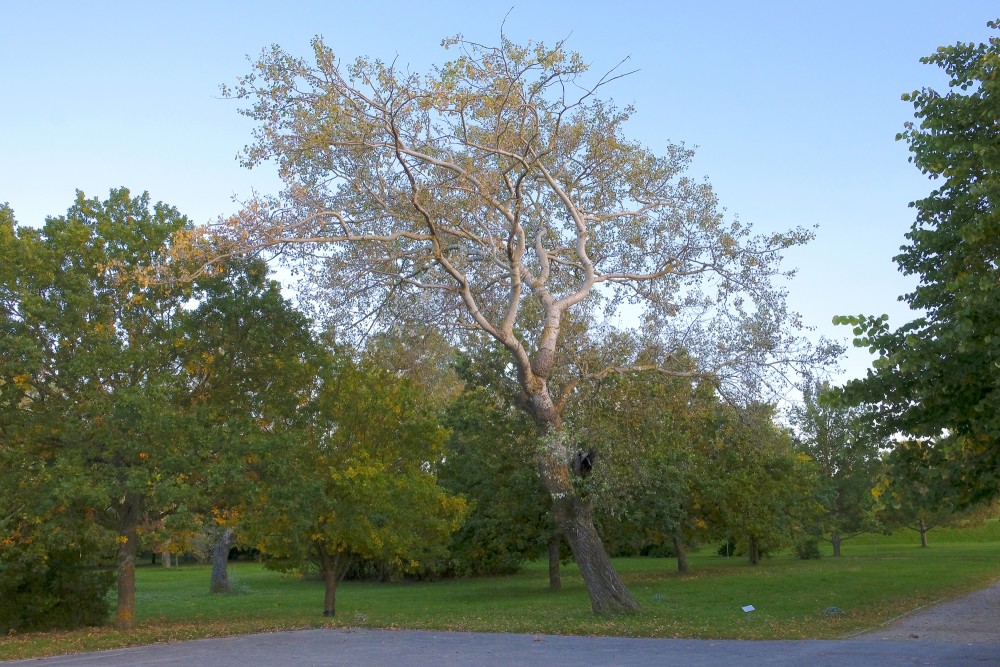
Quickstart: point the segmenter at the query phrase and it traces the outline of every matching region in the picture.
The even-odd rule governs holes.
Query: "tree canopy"
[[[910,144],[911,162],[938,185],[927,197],[913,203],[917,216],[895,261],[904,274],[918,277],[918,287],[901,297],[915,312],[914,319],[892,330],[885,316],[840,316],[833,321],[854,326],[855,343],[879,355],[865,378],[849,382],[842,392],[848,401],[866,404],[883,434],[934,440],[948,452],[942,463],[956,469],[951,478],[964,489],[965,503],[1000,492],[1000,390],[1000,212],[1000,38],[994,36],[986,43],[961,43],[942,47],[921,62],[941,67],[949,78],[946,91],[924,88],[902,96],[913,104],[916,122],[908,122],[897,138]],[[1000,28],[999,22],[990,22],[990,28]]]

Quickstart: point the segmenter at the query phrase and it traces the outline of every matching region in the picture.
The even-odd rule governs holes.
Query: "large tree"
[[[207,512],[221,492],[245,483],[246,458],[258,452],[281,411],[294,409],[298,397],[290,388],[310,385],[294,379],[300,338],[309,336],[304,318],[289,308],[261,262],[226,262],[194,284],[179,280],[149,284],[135,279],[131,270],[158,261],[172,235],[189,223],[176,209],[122,189],[112,190],[106,201],[79,195],[65,216],[50,217],[42,228],[15,225],[12,214],[0,218],[0,394],[0,435],[3,452],[5,482],[24,489],[14,511],[33,495],[49,499],[38,507],[52,508],[44,518],[54,532],[63,530],[66,514],[76,513],[75,521],[108,529],[116,546],[118,587],[117,624],[126,628],[134,624],[135,564],[142,526],[159,524],[165,517]],[[24,521],[0,524],[3,540]],[[12,511],[1,496],[0,509]]]
[[[865,378],[848,383],[844,390],[847,400],[867,404],[883,434],[933,440],[944,455],[940,464],[955,468],[949,477],[962,489],[967,503],[1000,493],[1000,351],[1000,65],[1000,38],[993,36],[986,44],[962,43],[940,48],[921,62],[941,67],[950,79],[944,91],[926,88],[902,96],[913,104],[918,123],[908,122],[898,138],[910,144],[910,161],[939,185],[925,198],[913,203],[917,216],[895,261],[903,273],[919,279],[916,289],[901,298],[915,311],[914,319],[892,330],[886,317],[856,316],[835,318],[835,322],[854,325],[855,345],[867,347],[878,356]],[[1000,28],[999,22],[990,22],[990,28]]]
[[[243,111],[259,123],[245,160],[249,167],[274,159],[287,186],[282,196],[249,201],[242,212],[212,229],[212,242],[205,244],[215,257],[274,248],[308,259],[318,308],[342,334],[414,321],[435,323],[453,334],[474,328],[506,350],[520,383],[519,403],[535,421],[540,439],[534,459],[552,498],[554,515],[581,568],[595,612],[637,609],[638,605],[612,567],[594,527],[591,503],[576,491],[571,463],[577,448],[561,417],[583,376],[627,371],[621,367],[579,364],[575,346],[565,344],[568,314],[586,327],[573,341],[598,346],[619,309],[663,347],[656,370],[667,374],[710,377],[729,392],[757,393],[777,364],[814,357],[795,335],[798,318],[787,310],[779,280],[781,251],[811,238],[805,229],[754,236],[744,224],[724,220],[710,185],[684,176],[693,152],[680,145],[665,145],[658,154],[625,137],[625,127],[633,112],[598,97],[606,85],[624,75],[619,69],[591,78],[584,60],[560,43],[551,48],[535,42],[520,46],[502,37],[499,46],[489,47],[454,38],[444,42],[458,57],[424,76],[401,70],[395,64],[364,58],[345,64],[318,38],[308,61],[274,47],[263,52],[252,72],[226,93],[249,104]]]

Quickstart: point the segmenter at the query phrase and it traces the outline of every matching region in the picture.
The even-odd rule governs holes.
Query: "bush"
[[[41,555],[34,551],[7,547],[0,563],[0,637],[12,632],[41,631],[73,628],[104,623],[110,614],[111,602],[108,594],[115,580],[114,571],[99,569],[86,562],[79,551],[67,550]]]
[[[819,559],[821,556],[817,538],[806,538],[808,539],[800,540],[796,545],[796,553],[798,558],[803,560],[814,559]]]

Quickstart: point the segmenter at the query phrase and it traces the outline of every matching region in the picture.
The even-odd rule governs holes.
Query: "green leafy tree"
[[[586,479],[585,491],[594,496],[603,537],[613,552],[634,555],[646,552],[670,553],[676,557],[679,572],[687,572],[687,550],[704,536],[707,525],[700,513],[702,481],[712,473],[704,467],[704,426],[720,401],[712,383],[656,374],[611,374],[583,388],[584,395],[568,412],[575,432],[580,438],[580,452],[593,456],[593,473]],[[639,354],[626,352],[630,365],[653,363],[647,350]],[[626,342],[618,341],[623,352],[631,345]]]
[[[465,516],[465,499],[447,493],[438,483],[431,467],[441,456],[446,433],[433,412],[426,409],[416,386],[381,369],[357,363],[341,350],[320,365],[304,429],[283,448],[281,460],[262,461],[262,481],[258,497],[242,521],[247,537],[280,569],[298,570],[310,564],[317,565],[325,581],[324,615],[336,615],[336,587],[351,565],[363,560],[388,561],[405,568],[418,569],[420,559],[440,556]]]
[[[117,554],[117,625],[134,625],[135,563],[142,527],[163,525],[164,518],[192,519],[219,499],[211,493],[245,483],[246,458],[260,443],[276,413],[296,398],[282,382],[296,362],[286,356],[294,340],[291,330],[305,333],[304,320],[281,305],[277,286],[268,282],[261,262],[227,262],[195,283],[176,281],[146,282],[136,269],[161,261],[174,234],[189,222],[173,208],[119,188],[104,201],[79,195],[65,216],[49,218],[43,228],[18,227],[8,215],[0,233],[4,262],[0,287],[0,426],[8,456],[18,464],[6,470],[13,482],[55,502],[38,505],[50,509],[39,517],[57,530],[70,509],[106,532]],[[287,350],[273,337],[277,333],[287,338]]]
[[[798,450],[807,454],[816,462],[819,479],[817,496],[824,509],[819,528],[831,543],[834,556],[841,556],[841,541],[875,528],[874,499],[871,492],[880,469],[880,440],[871,434],[861,409],[828,399],[831,388],[828,383],[808,379],[803,387],[803,402],[793,407],[789,416],[794,427]]]
[[[198,468],[191,455],[198,450],[187,439],[186,419],[177,404],[177,357],[170,335],[190,293],[190,286],[144,286],[124,275],[126,267],[157,262],[170,236],[188,223],[176,210],[162,204],[151,205],[148,195],[133,198],[127,189],[113,190],[106,201],[85,198],[81,192],[65,216],[49,218],[43,228],[9,227],[5,228],[5,265],[2,359],[8,410],[3,411],[4,429],[19,433],[19,456],[40,470],[61,472],[58,478],[50,476],[53,494],[65,493],[71,505],[83,486],[99,488],[102,502],[93,504],[100,522],[107,518],[118,544],[118,625],[129,627],[134,623],[134,570],[139,528],[146,512],[176,507],[193,491],[191,471]]]
[[[866,347],[879,356],[865,378],[847,383],[843,394],[848,401],[866,404],[884,435],[899,433],[910,439],[932,439],[943,452],[941,463],[953,469],[948,478],[962,491],[962,501],[968,504],[1000,492],[1000,447],[1000,304],[1000,124],[1000,38],[993,36],[985,43],[963,43],[942,47],[921,62],[941,67],[950,79],[944,91],[926,88],[902,96],[913,104],[918,123],[908,123],[898,138],[909,143],[911,162],[938,184],[927,197],[914,203],[917,218],[906,236],[908,242],[894,259],[903,273],[920,279],[916,289],[902,297],[918,315],[911,321],[893,330],[885,317],[857,316],[835,318],[835,322],[854,325],[855,345]]]
[[[737,547],[744,550],[752,564],[757,564],[766,551],[778,549],[791,543],[813,523],[821,509],[815,500],[816,469],[809,457],[795,451],[790,434],[775,424],[773,407],[761,405],[754,410],[742,414],[726,407],[720,407],[713,420],[714,433],[709,442],[708,460],[716,475],[705,490],[706,502],[705,513],[712,524],[721,528]]]
[[[312,390],[318,346],[314,341],[309,321],[282,296],[279,284],[268,277],[268,267],[262,260],[241,260],[227,263],[226,270],[195,283],[193,294],[199,305],[184,314],[178,339],[174,343],[184,360],[184,377],[188,389],[182,398],[185,410],[196,418],[197,427],[204,435],[202,476],[212,482],[190,506],[192,518],[211,525],[209,532],[217,541],[213,554],[212,592],[229,591],[226,564],[231,542],[235,539],[240,515],[255,489],[252,471],[261,460],[281,455],[282,444],[296,430],[302,408]]]
[[[936,442],[910,440],[898,442],[886,458],[884,468],[876,482],[872,492],[877,502],[876,507],[885,524],[894,527],[901,526],[915,531],[919,534],[921,547],[927,547],[927,533],[933,528],[954,523],[969,515],[969,508],[962,506],[961,491],[954,481],[950,479],[951,470],[946,461],[947,451]]]
[[[444,42],[459,54],[424,78],[365,57],[345,65],[317,38],[309,63],[274,47],[264,52],[252,72],[227,93],[248,103],[245,113],[260,124],[245,159],[249,167],[274,159],[287,186],[281,198],[252,200],[239,215],[212,229],[210,243],[188,238],[177,245],[207,251],[207,260],[276,247],[307,262],[315,302],[341,336],[409,323],[431,323],[452,334],[477,330],[506,352],[520,382],[520,404],[535,421],[539,442],[532,465],[542,473],[556,520],[581,569],[594,612],[633,610],[639,607],[612,566],[593,524],[593,507],[574,487],[574,438],[561,417],[582,377],[621,370],[578,366],[564,328],[570,320],[591,328],[590,341],[601,341],[598,314],[613,314],[624,304],[637,305],[650,332],[669,350],[687,349],[683,364],[676,355],[662,354],[662,374],[713,376],[731,392],[758,393],[772,370],[787,363],[815,361],[817,353],[797,336],[798,318],[785,307],[783,290],[775,285],[783,250],[812,238],[805,230],[754,236],[746,225],[725,222],[709,185],[684,176],[692,151],[669,145],[659,155],[626,138],[625,126],[633,112],[599,99],[599,93],[620,74],[616,71],[589,80],[584,59],[558,44],[552,48],[534,42],[522,47],[504,38],[493,48],[456,39]]]
[[[483,347],[461,355],[457,367],[464,384],[463,390],[446,411],[444,422],[450,431],[443,459],[438,469],[441,485],[469,500],[469,513],[462,527],[454,536],[450,550],[450,566],[459,575],[508,574],[521,568],[525,562],[544,555],[554,529],[546,491],[538,475],[530,466],[536,441],[533,426],[522,411],[513,406],[510,394],[517,391],[516,380],[505,374],[507,360],[500,350]],[[551,584],[557,588],[559,556],[557,552],[555,580]]]

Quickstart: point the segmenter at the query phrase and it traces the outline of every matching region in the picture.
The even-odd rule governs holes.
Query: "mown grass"
[[[255,564],[237,564],[232,571],[239,594],[208,594],[209,566],[148,567],[138,570],[137,629],[126,632],[104,627],[68,632],[15,635],[0,640],[0,659],[14,659],[199,638],[288,629],[334,627],[406,628],[464,631],[664,637],[762,639],[837,638],[872,628],[913,609],[974,590],[1000,577],[1000,523],[991,522],[981,528],[932,530],[929,549],[919,549],[917,534],[908,531],[891,536],[861,536],[845,542],[841,559],[824,554],[821,560],[802,561],[789,554],[778,554],[753,568],[742,559],[720,557],[709,549],[690,555],[691,574],[679,576],[671,559],[617,559],[616,565],[643,608],[639,613],[621,616],[594,617],[578,570],[572,564],[563,568],[562,591],[547,590],[547,565],[539,562],[510,577],[426,583],[343,583],[338,592],[338,617],[329,620],[322,616],[322,585],[317,581],[270,572]],[[745,614],[740,607],[752,603],[757,611]],[[840,608],[842,615],[826,615],[830,607]]]

